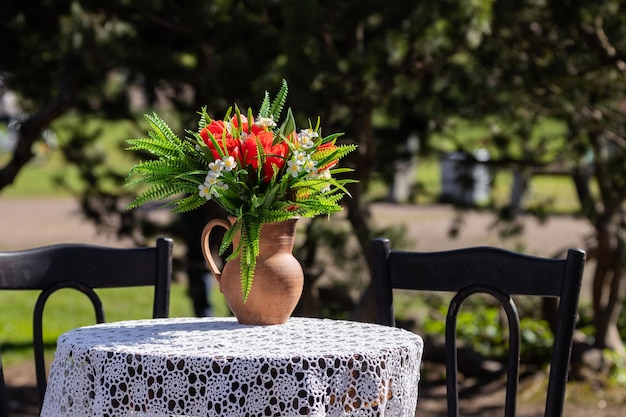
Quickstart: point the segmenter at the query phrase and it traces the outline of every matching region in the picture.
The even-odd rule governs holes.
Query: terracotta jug
[[[218,281],[220,290],[225,298],[227,305],[241,324],[249,324],[264,325],[285,323],[297,305],[303,290],[304,280],[302,267],[292,253],[298,217],[281,222],[263,224],[260,231],[259,252],[252,286],[245,304],[242,295],[240,273],[240,260],[239,256],[227,262],[221,272],[214,259],[209,246],[209,237],[214,227],[230,228],[236,221],[235,217],[229,216],[228,221],[221,219],[214,219],[208,222],[203,231],[201,243],[204,256],[210,269]],[[239,233],[233,239],[234,248],[239,244]]]

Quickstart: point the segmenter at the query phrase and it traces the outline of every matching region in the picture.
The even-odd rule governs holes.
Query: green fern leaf
[[[270,117],[270,99],[269,92],[265,91],[263,100],[262,100],[259,111],[259,116],[262,117]]]
[[[176,134],[172,131],[164,120],[155,112],[151,115],[146,115],[145,117],[149,122],[153,130],[163,136],[167,140],[171,142],[180,142],[180,140]]]
[[[192,194],[176,202],[175,206],[173,210],[174,213],[183,213],[191,211],[196,209],[200,207],[206,203],[206,199],[202,197],[201,198],[197,192],[196,194]]]
[[[262,220],[263,223],[268,223],[285,221],[291,219],[296,216],[292,211],[278,210],[268,210],[263,213]]]
[[[227,230],[222,240],[219,250],[219,254],[223,255],[233,243],[234,238],[241,228],[241,224],[238,220],[234,225]],[[234,248],[232,253],[227,259],[227,261],[234,259],[241,254],[240,253],[241,245],[237,246],[239,247]]]
[[[246,302],[252,287],[257,258],[259,253],[259,241],[262,224],[256,220],[250,221],[244,217],[241,232],[241,237],[240,244],[242,247],[240,255],[241,263],[240,261],[241,284],[243,302]]]
[[[286,102],[288,91],[288,87],[287,83],[285,79],[282,79],[281,87],[274,100],[271,105],[269,112],[275,121],[279,120],[284,106]]]

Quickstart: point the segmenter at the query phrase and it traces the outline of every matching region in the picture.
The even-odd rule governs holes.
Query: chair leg
[[[6,389],[2,364],[1,355],[0,358],[0,417],[9,417],[8,400]]]

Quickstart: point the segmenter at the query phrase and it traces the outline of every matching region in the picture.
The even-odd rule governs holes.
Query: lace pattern
[[[173,319],[143,320],[103,324],[75,329],[61,336],[50,373],[42,417],[127,416],[163,417],[178,416],[414,416],[418,392],[419,368],[423,345],[420,336],[400,329],[356,322],[292,317],[285,325],[267,326],[245,326],[230,318],[177,318]]]

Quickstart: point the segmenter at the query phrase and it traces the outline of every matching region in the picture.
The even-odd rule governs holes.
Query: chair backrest
[[[83,244],[60,244],[19,251],[0,252],[0,290],[37,290],[41,291],[34,307],[33,318],[33,339],[39,406],[42,406],[47,383],[42,324],[45,303],[51,294],[63,288],[73,288],[83,293],[90,299],[96,314],[96,322],[101,323],[106,320],[101,300],[93,289],[147,286],[154,286],[153,318],[163,318],[169,316],[169,297],[172,275],[173,243],[172,239],[160,237],[156,241],[156,247],[116,248]],[[0,379],[0,417],[8,417],[8,410],[4,378]]]
[[[559,298],[558,321],[552,354],[545,412],[546,417],[562,416],[565,392],[586,252],[579,249],[569,249],[566,259],[557,259],[534,257],[491,247],[478,247],[438,252],[414,252],[391,250],[389,240],[381,238],[373,240],[371,265],[375,291],[377,320],[381,324],[395,326],[392,289],[427,291],[446,291],[456,293],[450,303],[446,319],[445,351],[448,416],[458,417],[458,376],[456,336],[457,315],[463,301],[473,294],[480,293],[492,294],[502,305],[508,318],[509,345],[506,388],[505,417],[515,416],[517,387],[519,378],[520,340],[519,317],[511,295],[523,295]]]

